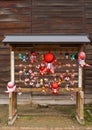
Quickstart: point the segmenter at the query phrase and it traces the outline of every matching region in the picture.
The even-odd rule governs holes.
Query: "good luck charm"
[[[45,54],[44,57],[44,61],[43,62],[46,66],[46,72],[54,73],[54,65],[56,61],[54,55],[50,52],[49,52]]]

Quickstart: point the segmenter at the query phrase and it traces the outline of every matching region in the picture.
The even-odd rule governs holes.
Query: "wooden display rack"
[[[75,90],[76,94],[76,117],[78,121],[80,124],[84,124],[84,93],[82,87],[83,87],[82,84],[82,72],[83,74],[82,69],[79,65],[78,72],[78,86]],[[20,88],[22,89],[17,88],[16,91],[17,92],[9,93],[9,113],[8,124],[11,125],[13,124],[16,119],[18,114],[17,111],[17,93],[20,92],[34,92],[41,91],[41,88]],[[14,56],[16,49],[14,46],[11,46],[10,52],[11,56],[11,81],[14,82],[15,82],[15,60],[14,62],[15,56]],[[67,90],[64,88],[60,88],[60,90],[58,91],[62,91],[66,92]],[[49,89],[47,89],[48,94],[49,93]],[[72,89],[68,90],[68,91],[72,91]],[[40,46],[39,48],[41,49]]]

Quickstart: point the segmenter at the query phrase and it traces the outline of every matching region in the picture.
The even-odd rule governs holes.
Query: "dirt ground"
[[[30,105],[18,105],[18,117],[14,124],[11,126],[16,127],[27,127],[36,128],[34,127],[39,128],[66,128],[64,127],[71,128],[85,128],[90,126],[91,128],[92,124],[92,118],[88,118],[90,117],[86,114],[85,119],[86,117],[86,122],[84,126],[81,125],[76,121],[75,116],[75,106],[59,106],[61,105],[55,106],[48,106],[34,105],[28,104]],[[7,126],[8,114],[8,105],[0,105],[0,127],[7,127],[8,125]]]

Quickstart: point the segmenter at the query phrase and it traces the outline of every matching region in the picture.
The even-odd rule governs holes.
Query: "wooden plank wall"
[[[0,35],[10,34],[21,33],[30,33],[31,31],[31,16],[30,18],[31,12],[31,0],[24,0],[26,1],[20,0],[12,0],[6,1],[8,0],[2,0],[4,1],[1,0],[0,3]]]
[[[31,0],[24,0],[26,1],[20,0],[1,0],[0,3],[0,40],[1,42],[4,37],[4,35],[9,34],[20,34],[27,33],[27,34],[31,33]],[[10,64],[9,59],[10,61],[9,55],[10,57],[9,47],[5,46],[2,46],[1,44],[0,49],[0,61],[1,59],[0,66],[0,86],[1,88],[5,88],[6,90],[6,85],[9,80],[10,82]]]
[[[9,48],[5,46],[1,46],[0,49],[0,87],[1,89],[5,88],[5,84],[7,84],[7,83],[10,79],[9,80],[10,74],[10,66],[9,68],[10,63],[10,59]]]
[[[85,25],[86,31],[89,35],[89,36],[91,39],[92,42],[92,0],[84,0],[85,2],[85,23],[86,27]]]
[[[63,0],[59,1],[61,0],[33,0],[32,11],[32,34],[37,33],[44,34],[42,33],[55,34],[70,34],[83,33],[84,31],[84,26],[83,21],[84,23],[83,1],[81,0]]]
[[[92,105],[92,67],[89,68],[85,69],[85,76],[84,80],[85,86],[85,103],[91,103]],[[85,26],[86,24],[85,28],[87,33],[88,33],[91,40],[92,41],[92,0],[85,0]],[[86,62],[90,64],[92,66],[92,42],[91,44],[91,45],[87,45],[85,49],[85,50],[87,54],[87,61]]]
[[[85,103],[87,103],[92,104],[92,44],[91,46],[89,45],[87,45],[86,47],[86,51],[85,49],[87,55],[87,59],[86,62],[91,65],[91,67],[87,68],[85,68],[84,73],[85,76],[83,82],[84,82],[84,86],[85,98]]]
[[[88,33],[91,40],[92,40],[92,0],[43,0],[7,0],[1,0],[0,3],[0,42],[3,39],[5,34],[54,34],[73,34]],[[0,60],[3,62],[0,62],[0,87],[6,88],[6,83],[9,81],[10,77],[10,72],[9,74],[10,68],[9,55],[9,47],[0,45]],[[91,68],[89,69],[85,69],[85,76],[86,74],[85,81],[85,92],[86,94],[85,98],[88,103],[92,103],[92,101],[88,99],[92,99],[91,93],[92,87],[91,88],[92,80],[92,73]],[[86,45],[87,58],[87,62],[91,64],[92,66],[92,46],[91,45],[87,46]]]

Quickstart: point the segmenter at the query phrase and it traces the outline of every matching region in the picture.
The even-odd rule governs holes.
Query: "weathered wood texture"
[[[85,25],[86,28],[86,32],[90,35],[91,41],[92,39],[92,1],[90,0],[84,0],[85,4],[85,13],[84,11],[85,15],[85,23],[86,27]]]
[[[24,1],[20,0],[14,1],[16,0],[12,0],[6,1],[8,0],[2,0],[4,1],[0,1],[0,35],[10,34],[21,33],[30,33],[31,31],[31,0],[26,0]]]
[[[86,69],[85,70],[85,74],[84,72],[85,76],[84,80],[85,88],[85,102],[87,103],[91,103],[92,105],[92,96],[91,98],[92,92],[91,94],[92,90],[92,45],[86,46],[86,49],[85,50],[87,54],[87,61],[85,61],[91,65],[91,67]],[[84,0],[85,4],[84,2],[85,8],[84,6],[85,10],[85,13],[84,11],[85,17],[85,23],[86,27],[85,25],[86,31],[89,35],[91,40],[92,40],[92,1],[90,0]]]
[[[9,0],[11,1],[3,0],[4,1],[1,0],[0,3],[0,35],[10,34],[29,33],[38,34],[36,33],[42,34],[46,33],[51,34],[66,34],[87,33],[85,32],[90,33],[91,36],[92,34],[92,20],[91,11],[92,13],[91,4],[92,4],[91,0],[77,0],[79,1],[73,0],[69,0],[71,1],[65,0],[61,0],[63,1],[57,0],[43,0],[28,0],[24,1],[20,0],[15,1]]]
[[[86,30],[85,23],[85,5],[86,5],[83,0],[77,0],[79,1],[73,0],[69,0],[71,1],[65,0],[61,0],[63,1],[57,0],[43,0],[28,0],[24,1],[20,0],[14,1],[11,0],[7,2],[7,0],[2,1],[4,2],[0,1],[0,34],[3,35],[7,34],[24,33],[32,33],[37,34],[37,33],[41,34],[45,33],[51,34],[55,33],[59,34],[68,34],[85,33],[85,28]],[[90,13],[89,11],[86,16],[88,19],[88,13]]]
[[[7,83],[10,79],[9,76],[10,78],[10,59],[9,48],[5,46],[0,46],[0,87],[1,89],[5,88]]]
[[[1,0],[0,3],[0,40],[1,42],[5,34],[53,34],[73,34],[88,33],[91,40],[92,38],[92,0],[44,0],[7,0]],[[10,62],[9,55],[10,55],[9,51],[9,47],[6,47],[0,46],[0,88],[4,87],[5,89],[6,84],[10,79]],[[92,73],[91,68],[87,68],[89,69],[85,69],[84,81],[85,89],[85,93],[90,95],[91,94],[92,86]],[[87,62],[92,65],[92,46],[90,45],[91,46],[86,46],[87,58]],[[92,97],[90,96],[86,96],[85,98],[90,100]]]
[[[71,1],[65,0],[61,0],[63,1],[57,0],[58,1],[54,0],[55,1],[51,0],[35,0],[33,1],[32,12],[32,33],[52,33],[65,34],[83,33],[85,28],[84,27],[84,16],[83,11],[84,9],[83,4],[84,4],[82,0],[77,0],[79,1],[73,0],[69,0]]]
[[[4,36],[4,35],[9,34],[14,34],[27,33],[27,34],[31,32],[31,0],[24,0],[26,1],[20,0],[12,0],[6,1],[8,0],[2,0],[4,1],[1,0],[0,3],[0,41],[2,41],[2,40]],[[9,47],[6,47],[0,46],[0,62],[1,60],[0,65],[0,87],[3,88],[3,87],[5,88],[8,81],[10,81],[10,56]]]
[[[92,46],[88,45],[86,47],[87,58],[86,62],[90,64],[91,66],[91,67],[85,69],[84,73],[85,75],[84,81],[85,87],[85,93],[91,95],[92,94]],[[91,98],[92,100],[92,97],[89,96],[84,98],[89,98],[90,99]]]

